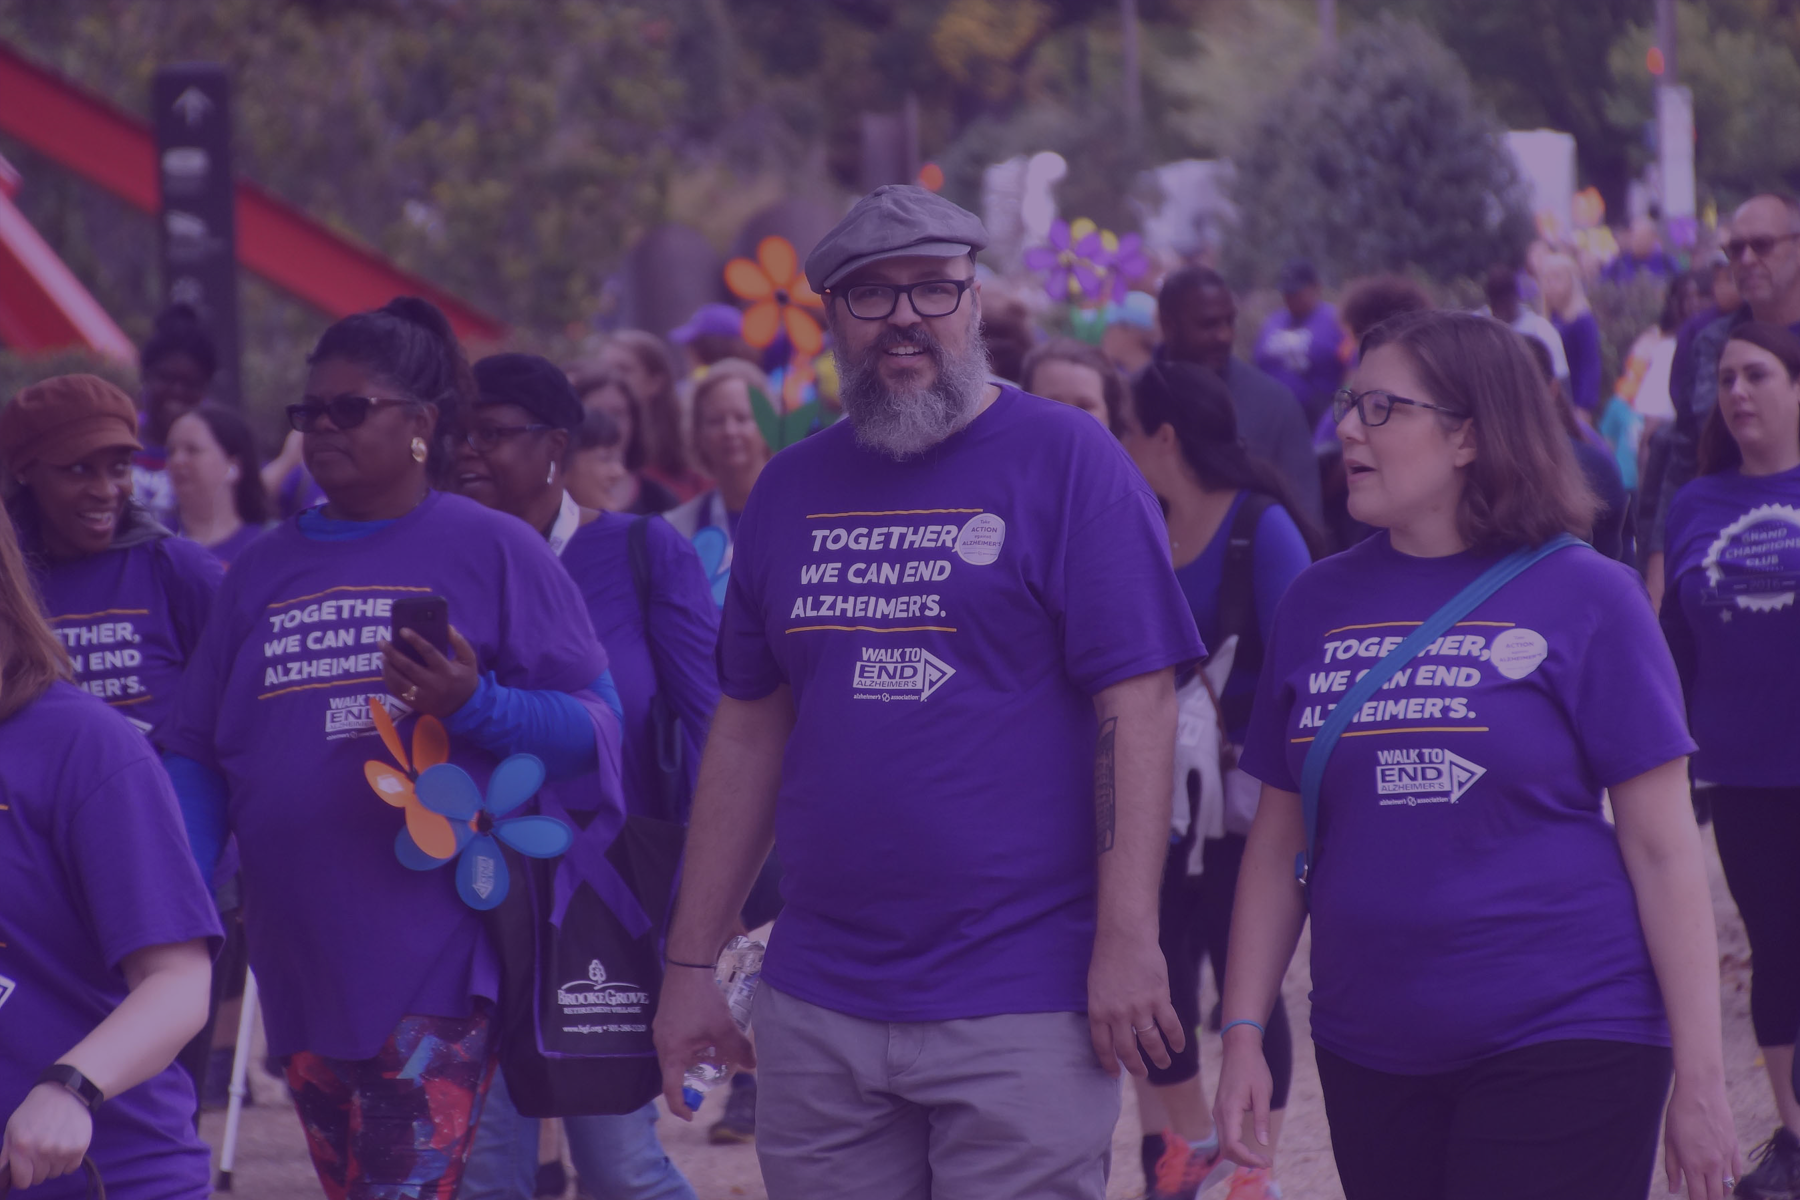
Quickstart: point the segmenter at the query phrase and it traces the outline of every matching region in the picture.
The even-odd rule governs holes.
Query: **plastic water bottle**
[[[753,1001],[760,979],[766,945],[739,934],[726,944],[715,969],[715,982],[724,994],[729,1012],[740,1031],[748,1032],[751,1022]],[[690,1110],[698,1111],[706,1093],[729,1076],[729,1068],[711,1059],[716,1055],[716,1048],[708,1047],[700,1061],[688,1069],[684,1076],[683,1099]]]

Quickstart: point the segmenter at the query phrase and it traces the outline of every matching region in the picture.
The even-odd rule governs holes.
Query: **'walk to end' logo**
[[[853,671],[853,698],[884,701],[925,701],[956,673],[955,669],[930,653],[917,648],[863,648]]]
[[[1381,806],[1455,803],[1486,773],[1486,769],[1443,749],[1410,748],[1377,752],[1376,781]]]

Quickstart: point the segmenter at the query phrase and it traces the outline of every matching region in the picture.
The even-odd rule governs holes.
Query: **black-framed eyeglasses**
[[[1752,253],[1759,259],[1767,258],[1777,244],[1800,237],[1800,232],[1779,235],[1764,235],[1742,238],[1731,238],[1724,243],[1722,248],[1729,262],[1737,262],[1747,250]]]
[[[322,401],[309,399],[303,403],[287,406],[286,411],[291,427],[301,433],[315,432],[321,417],[328,417],[337,430],[347,430],[361,425],[373,409],[380,407],[413,404],[411,400],[344,394]]]
[[[1442,406],[1403,397],[1378,389],[1357,393],[1346,387],[1338,390],[1332,397],[1332,412],[1334,420],[1341,422],[1353,408],[1358,412],[1362,424],[1369,428],[1378,427],[1388,422],[1396,405],[1406,405],[1442,413],[1460,419],[1466,419],[1470,414]]]
[[[490,425],[473,427],[467,433],[464,440],[473,449],[480,453],[486,453],[495,449],[504,440],[527,433],[543,431],[553,427],[542,422],[522,425]]]
[[[882,320],[891,315],[897,307],[899,295],[906,294],[915,313],[922,318],[945,317],[957,311],[963,294],[974,284],[974,279],[940,279],[922,281],[909,285],[863,284],[843,289],[827,289],[828,293],[842,297],[852,315],[861,320]]]

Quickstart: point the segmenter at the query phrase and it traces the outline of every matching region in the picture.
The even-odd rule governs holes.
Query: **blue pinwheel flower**
[[[533,754],[515,754],[499,764],[489,779],[485,800],[470,774],[453,764],[439,763],[420,773],[414,786],[420,803],[449,820],[456,836],[456,851],[448,858],[436,858],[419,849],[404,829],[396,840],[396,853],[403,865],[418,871],[430,870],[456,859],[456,889],[466,904],[477,910],[489,910],[501,904],[509,889],[509,874],[499,841],[528,857],[551,858],[567,852],[574,835],[565,822],[543,815],[506,816],[537,793],[545,778],[544,764]]]

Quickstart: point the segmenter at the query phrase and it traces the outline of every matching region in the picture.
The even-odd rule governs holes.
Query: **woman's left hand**
[[[383,679],[388,692],[416,712],[446,718],[462,707],[476,691],[478,683],[476,653],[453,625],[449,630],[449,638],[454,659],[447,658],[414,630],[402,629],[399,634],[419,657],[414,658],[391,641],[381,643],[384,658]]]
[[[1667,1112],[1665,1139],[1665,1162],[1670,1194],[1676,1193],[1685,1177],[1688,1196],[1695,1200],[1727,1200],[1732,1191],[1726,1180],[1734,1181],[1743,1174],[1743,1164],[1737,1141],[1733,1118],[1722,1077],[1704,1086],[1692,1086],[1677,1075]]]
[[[0,1162],[10,1168],[12,1186],[22,1190],[77,1170],[92,1138],[92,1117],[84,1104],[60,1084],[36,1084],[8,1120],[0,1147]]]

